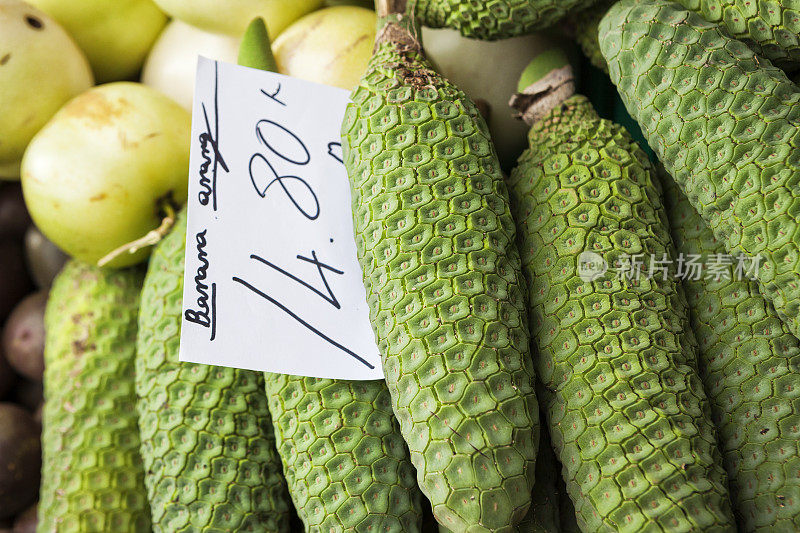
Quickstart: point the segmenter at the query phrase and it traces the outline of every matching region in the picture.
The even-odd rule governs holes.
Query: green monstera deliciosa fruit
[[[392,410],[389,392],[383,381],[350,381],[272,374],[264,376],[279,450],[284,466],[284,473],[297,511],[309,531],[330,531],[353,532],[367,531],[420,532],[422,518],[421,497],[407,450]]]
[[[556,68],[553,54],[543,54],[527,68],[520,85],[525,88],[512,102],[530,125],[529,146],[508,179],[528,288],[535,368],[543,384],[539,398],[582,531],[734,531],[726,480],[707,401],[697,372],[696,342],[691,330],[685,299],[674,273],[650,275],[648,267],[641,271],[635,266],[635,255],[662,260],[674,254],[659,190],[645,154],[622,127],[599,117],[586,97],[574,93],[571,69],[562,55],[562,67]]]
[[[486,40],[503,39],[527,34],[553,26],[572,11],[587,8],[599,0],[494,0],[490,1],[438,0],[409,0],[411,15],[418,18],[423,25],[435,28],[446,27],[459,30],[464,36]]]
[[[344,158],[352,188],[354,223],[358,255],[363,273],[371,319],[395,413],[408,446],[421,490],[429,499],[438,522],[455,531],[508,531],[524,517],[529,506],[538,437],[538,409],[535,397],[519,256],[514,242],[515,230],[498,161],[485,123],[473,102],[463,92],[439,75],[423,57],[414,18],[403,13],[405,2],[380,2],[378,13],[381,17],[375,53],[346,110],[342,131]]]
[[[795,1],[777,0],[673,0],[687,9],[696,12],[709,22],[717,23],[731,36],[744,42],[758,55],[771,60],[776,65],[788,71],[793,71],[800,67],[800,4]],[[576,39],[593,64],[603,70],[608,70],[600,49],[598,30],[599,22],[615,1],[611,0],[602,0],[594,8],[584,11],[575,11],[571,17],[576,27]]]
[[[574,511],[558,475],[557,468],[558,463],[546,432],[542,432],[536,463],[535,481],[531,495],[531,505],[526,515],[516,527],[516,533],[571,533],[578,530],[570,529],[570,520],[574,523]],[[566,520],[561,511],[566,498],[566,511],[573,514],[572,518],[566,515]],[[438,533],[454,533],[440,525]]]
[[[288,532],[289,503],[278,457],[261,372],[181,362],[178,358],[181,325],[186,225],[185,209],[179,216],[172,231],[155,247],[144,284],[137,342],[136,385],[142,446],[141,451],[147,473],[145,479],[152,511],[153,527],[155,532],[224,531],[251,531]]]
[[[761,292],[769,299],[795,336],[800,335],[800,189],[800,149],[800,89],[780,70],[714,24],[672,2],[661,0],[622,0],[610,9],[599,26],[600,46],[626,108],[638,122],[651,147],[728,252],[745,255],[755,263]]]
[[[144,482],[145,472],[139,452],[140,440],[137,422],[134,367],[139,299],[144,272],[139,269],[108,271],[71,260],[55,280],[50,294],[45,316],[46,332],[43,425],[43,461],[38,530],[63,532],[106,531],[138,533],[150,530],[150,514]]]
[[[800,471],[800,342],[780,320],[772,305],[761,294],[756,284],[733,258],[728,263],[726,251],[674,182],[662,169],[662,179],[671,229],[677,251],[682,254],[685,267],[683,282],[691,311],[692,325],[699,340],[699,367],[712,407],[730,483],[731,495],[743,531],[794,531],[800,529],[800,477],[785,473]],[[716,264],[720,270],[709,271]]]
[[[759,55],[771,60],[777,65],[783,68],[795,69],[800,65],[800,3],[792,0],[675,0],[686,8],[699,13],[708,21],[720,24],[732,37],[744,41]]]

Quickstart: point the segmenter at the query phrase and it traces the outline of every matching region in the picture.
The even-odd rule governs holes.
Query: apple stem
[[[158,228],[152,230],[142,237],[134,241],[125,244],[112,251],[98,261],[97,265],[102,268],[115,259],[127,253],[132,254],[147,246],[154,246],[163,239],[173,226],[175,222],[175,211],[170,202],[165,202],[163,208],[165,215]]]

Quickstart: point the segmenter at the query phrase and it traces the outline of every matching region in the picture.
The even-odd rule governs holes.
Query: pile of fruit
[[[364,1],[280,0],[0,0],[0,426],[0,532],[403,532],[800,531],[800,89],[789,77],[800,71],[800,4],[793,0],[392,0]],[[179,362],[193,82],[198,54],[353,90],[342,125],[343,158],[351,186],[354,236],[385,380],[350,382]],[[620,104],[598,106],[603,86]]]

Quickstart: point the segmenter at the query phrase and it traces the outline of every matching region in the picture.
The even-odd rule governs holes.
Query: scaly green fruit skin
[[[730,38],[724,30],[671,2],[661,0],[621,1],[610,10],[600,25],[600,47],[609,64],[610,75],[631,115],[638,121],[651,147],[728,252],[760,260],[757,276],[763,294],[769,299],[795,336],[800,335],[800,229],[800,149],[800,89],[767,60],[758,58],[745,44]]]
[[[503,39],[532,33],[553,26],[567,15],[570,11],[586,9],[599,0],[494,0],[490,2],[482,1],[447,0],[409,0],[409,12],[420,20],[423,25],[434,28],[446,27],[458,30],[466,37],[488,40]]]
[[[284,473],[296,508],[308,531],[366,532],[420,532],[422,518],[421,497],[406,447],[393,413],[389,393],[384,381],[350,381],[272,374],[265,374],[265,380],[279,451],[284,467]]]
[[[568,495],[559,493],[558,483],[560,478],[556,469],[557,463],[547,432],[543,431],[540,435],[540,439],[536,464],[535,481],[531,497],[531,505],[526,515],[516,528],[516,533],[561,533],[559,510],[559,501],[564,498],[568,499]],[[439,525],[439,533],[452,533],[451,531]]]
[[[647,157],[622,127],[599,118],[586,97],[575,95],[554,108],[529,131],[529,144],[509,180],[523,263],[529,282],[531,334],[536,346],[535,367],[545,389],[540,397],[563,473],[582,531],[734,531],[725,479],[706,398],[696,370],[696,342],[688,327],[687,305],[674,276],[647,278],[647,270],[629,280],[615,269],[634,253],[660,258],[674,254],[657,185],[653,182]],[[593,280],[579,270],[579,258],[583,252],[595,252],[610,268]]]
[[[506,189],[488,130],[474,103],[461,91],[437,74],[414,47],[387,42],[380,44],[345,113],[342,134],[345,161],[352,188],[355,235],[371,319],[395,413],[408,446],[421,490],[429,499],[438,522],[457,532],[510,531],[526,514],[533,482],[539,425],[520,264]]]
[[[151,258],[142,293],[136,363],[136,386],[143,459],[147,474],[145,480],[151,505],[154,532],[208,532],[221,533],[233,531],[288,532],[289,506],[268,410],[263,377],[259,372],[178,361],[182,305],[186,220],[185,209],[179,216],[173,229],[156,247]]]
[[[53,283],[45,314],[46,334],[43,424],[43,461],[38,528],[39,533],[105,531],[143,533],[150,531],[150,513],[144,481],[144,470],[139,452],[140,441],[137,422],[134,369],[139,294],[142,286],[143,271],[139,269],[108,271],[70,260]]]
[[[783,68],[797,68],[800,64],[800,3],[794,0],[675,0],[687,9],[697,12],[708,21],[721,25],[731,37],[745,42],[759,56],[769,59],[775,64]]]
[[[800,478],[784,472],[800,472],[800,342],[780,320],[772,305],[760,294],[757,283],[744,277],[708,277],[707,270],[697,279],[693,276],[685,277],[682,282],[690,306],[692,325],[699,340],[699,367],[712,407],[730,483],[732,499],[744,531],[800,531]],[[726,255],[725,250],[670,177],[664,171],[662,178],[672,234],[678,252],[702,265],[710,265],[719,254]]]

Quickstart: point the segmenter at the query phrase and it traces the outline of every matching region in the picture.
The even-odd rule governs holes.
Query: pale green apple
[[[360,7],[350,6],[338,6],[319,10],[303,17],[287,28],[273,43],[273,50],[280,73],[315,82],[350,89],[357,85],[365,70],[372,53],[376,31],[376,15],[374,11]]]
[[[167,25],[153,47],[145,63],[142,74],[142,82],[166,94],[187,109],[191,109],[193,100],[197,60],[199,55],[212,59],[233,63],[237,62],[238,50],[242,38],[227,35],[207,32],[176,19]]]
[[[92,74],[85,56],[68,34],[59,24],[42,12],[18,0],[0,0],[0,133],[0,179],[18,179],[20,161],[26,147],[33,136],[58,110],[67,100],[89,88],[93,83]]]
[[[150,0],[26,0],[57,19],[74,38],[87,55],[98,83],[132,79],[137,75],[150,48],[167,22],[167,16]]]
[[[296,19],[320,7],[324,0],[156,0],[157,4],[170,15],[187,23],[208,31],[228,34],[241,37],[248,25],[255,17],[262,17],[266,23],[270,36],[275,37]]]
[[[42,233],[68,254],[82,261],[94,264],[117,248],[140,238],[160,226],[162,216],[159,207],[167,197],[176,208],[185,203],[187,195],[190,140],[190,114],[181,106],[152,88],[133,82],[117,82],[95,87],[68,102],[32,140],[23,158],[21,179],[26,204],[35,223]],[[108,265],[114,267],[130,265],[145,259],[151,250],[145,249],[133,254],[124,254]]]

